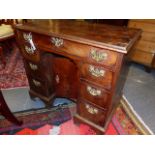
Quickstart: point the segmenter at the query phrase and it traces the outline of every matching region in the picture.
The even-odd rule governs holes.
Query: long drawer
[[[104,65],[108,67],[114,67],[114,66],[116,63],[118,55],[118,53],[109,50],[103,49],[102,49],[94,47],[84,44],[82,44],[67,40],[65,40],[61,38],[46,36],[43,35],[33,34],[33,38],[35,45],[36,43],[38,47],[43,47],[46,49],[52,49],[55,51],[60,52],[58,53],[64,52],[71,55],[83,58],[84,61],[86,61],[86,59],[90,62]]]

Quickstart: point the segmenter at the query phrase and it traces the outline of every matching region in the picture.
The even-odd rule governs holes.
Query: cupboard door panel
[[[76,64],[69,59],[62,57],[54,57],[53,59],[53,63],[54,81],[54,87],[56,91],[56,96],[62,96],[67,97],[65,96],[72,98],[77,98],[78,88],[78,82],[79,78]]]

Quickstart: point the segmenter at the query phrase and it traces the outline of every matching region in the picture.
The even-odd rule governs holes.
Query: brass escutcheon
[[[91,58],[98,62],[101,61],[106,60],[108,56],[108,54],[104,52],[97,51],[96,49],[91,49],[90,56],[91,54]]]
[[[91,87],[92,86],[87,86],[87,91],[93,96],[100,96],[101,94],[101,90],[96,89]]]
[[[34,54],[35,53],[32,47],[25,46],[25,49],[28,54]]]
[[[63,45],[63,39],[58,38],[54,37],[53,38],[52,36],[51,41],[56,47],[61,47],[59,46]]]
[[[88,104],[85,104],[85,106],[88,112],[92,114],[97,114],[98,113],[98,109],[97,109],[93,107]]]
[[[41,85],[42,84],[38,81],[34,79],[33,78],[33,82],[35,86],[40,87]]]
[[[30,68],[33,70],[37,70],[38,68],[38,66],[34,64],[30,63],[29,64]]]
[[[105,71],[103,69],[95,68],[94,66],[90,65],[89,67],[89,71],[93,76],[97,77],[101,77],[102,75],[102,78],[105,74]]]

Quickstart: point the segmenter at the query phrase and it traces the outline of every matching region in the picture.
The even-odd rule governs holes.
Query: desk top
[[[132,46],[141,34],[141,30],[139,29],[134,29],[125,27],[115,26],[100,24],[94,24],[81,21],[63,20],[34,20],[31,22],[21,25],[20,24],[15,27],[18,29],[25,30],[51,36],[60,37],[64,39],[66,39],[78,42],[90,45],[108,49],[113,50],[124,53],[127,53]]]

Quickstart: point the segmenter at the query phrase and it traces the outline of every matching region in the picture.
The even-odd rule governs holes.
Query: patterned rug
[[[88,126],[84,124],[76,125],[73,121],[72,116],[75,112],[75,106],[64,106],[60,106],[62,107],[58,107],[55,109],[43,109],[34,111],[30,111],[21,113],[16,113],[16,115],[18,119],[23,121],[23,125],[21,126],[17,126],[12,124],[5,119],[1,119],[0,122],[0,134],[3,135],[56,135],[95,135],[96,133]],[[124,107],[120,104],[117,108],[114,114],[105,134],[108,135],[141,135],[143,134],[133,122],[127,114],[123,108]]]
[[[2,66],[1,68],[2,65],[0,61],[0,89],[11,89],[23,87],[27,87],[28,86],[28,82],[25,71],[24,66],[21,55],[20,54],[18,50],[17,51],[12,53],[10,52],[6,52],[5,55],[6,61],[6,65],[4,69],[2,69]]]

